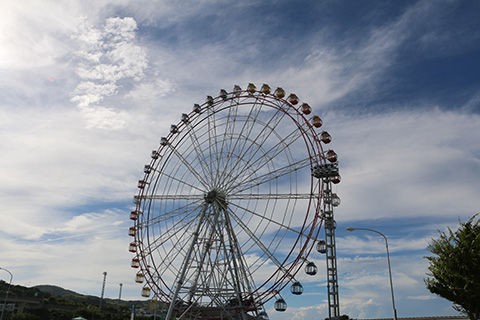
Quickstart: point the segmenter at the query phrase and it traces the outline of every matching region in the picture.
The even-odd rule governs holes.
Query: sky
[[[388,237],[396,305],[398,317],[457,315],[450,302],[428,292],[424,283],[427,271],[428,243],[448,227],[454,228],[480,210],[480,25],[478,1],[215,1],[47,1],[0,1],[0,186],[3,212],[0,216],[0,266],[12,272],[14,284],[29,286],[52,284],[84,294],[100,296],[103,272],[107,272],[105,298],[118,298],[120,282],[123,286],[122,299],[142,299],[139,285],[135,284],[128,244],[129,214],[145,162],[174,122],[195,103],[202,103],[207,95],[216,95],[222,87],[230,91],[235,83],[245,88],[248,83],[278,85],[306,100],[321,117],[333,138],[332,147],[337,151],[342,182],[333,189],[343,201],[335,210],[340,306],[340,312],[354,318],[392,317],[384,239],[373,233],[361,231],[345,232],[347,226],[376,229]],[[266,306],[271,320],[327,318],[324,256],[312,256],[320,270],[317,278],[303,278],[305,290],[302,299],[285,292],[288,308],[284,313],[274,312],[272,303]],[[0,279],[8,280],[8,274],[0,270]]]

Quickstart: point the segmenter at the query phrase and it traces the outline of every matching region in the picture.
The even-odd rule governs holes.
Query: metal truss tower
[[[335,319],[340,316],[339,303],[338,279],[336,253],[335,233],[336,225],[334,217],[333,208],[340,204],[340,199],[336,194],[332,192],[332,183],[338,183],[340,179],[337,162],[332,164],[325,164],[316,166],[311,173],[318,179],[322,179],[323,187],[323,205],[322,218],[324,222],[325,236],[325,240],[319,241],[317,249],[320,252],[326,254],[327,273],[327,285],[329,312],[329,319]]]
[[[331,181],[325,182],[324,180],[325,186],[324,191],[325,195],[324,208],[323,214],[325,226],[326,255],[327,273],[327,289],[328,293],[329,315],[329,319],[340,317],[339,302],[338,281],[336,252],[335,235],[336,223],[333,212],[333,207],[339,204],[339,198],[331,190]]]

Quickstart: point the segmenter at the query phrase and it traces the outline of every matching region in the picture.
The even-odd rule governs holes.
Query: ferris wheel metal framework
[[[251,82],[244,91],[236,85],[231,93],[222,89],[217,97],[208,96],[203,105],[195,104],[191,112],[182,114],[181,121],[171,126],[169,135],[161,138],[159,148],[152,151],[150,162],[144,168],[144,176],[138,183],[138,192],[134,199],[135,208],[129,216],[134,223],[128,234],[134,238],[128,250],[135,254],[130,265],[137,270],[136,283],[146,282],[141,295],[149,298],[153,290],[154,298],[168,305],[165,319],[269,319],[263,305],[272,298],[276,298],[274,306],[277,311],[286,311],[287,305],[281,294],[283,288],[291,283],[291,294],[301,294],[304,288],[295,277],[303,265],[308,275],[317,274],[317,267],[308,257],[316,243],[318,252],[327,254],[327,286],[330,318],[339,316],[339,312],[333,207],[339,204],[339,198],[331,191],[332,185],[340,182],[336,152],[323,147],[333,139],[327,131],[317,132],[322,125],[321,117],[311,114],[312,108],[306,103],[301,103],[295,94],[286,95],[281,87],[272,92],[266,83],[258,90]],[[325,240],[318,240],[321,227],[325,221]]]

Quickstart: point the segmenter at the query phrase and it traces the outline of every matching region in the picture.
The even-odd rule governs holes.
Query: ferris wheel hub
[[[217,204],[221,207],[226,207],[227,205],[227,198],[225,192],[221,190],[215,189],[213,189],[207,193],[204,198],[207,203],[210,204],[216,203]]]

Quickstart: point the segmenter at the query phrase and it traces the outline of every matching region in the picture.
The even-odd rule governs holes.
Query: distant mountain
[[[14,305],[14,311],[7,311],[6,319],[12,318],[10,312],[20,317],[19,319],[35,319],[47,320],[70,319],[81,316],[87,319],[103,320],[120,319],[128,319],[131,315],[132,306],[135,305],[136,314],[135,319],[140,320],[150,320],[151,316],[152,310],[159,310],[160,305],[147,300],[137,301],[129,301],[114,299],[102,299],[96,296],[84,295],[53,285],[41,285],[30,287],[26,287],[18,285],[11,285],[0,279],[0,297],[4,297],[7,290],[9,291],[8,298],[6,302]]]
[[[81,296],[81,294],[76,293],[76,292],[52,285],[38,285],[31,288],[35,288],[44,293],[47,293],[53,296],[57,296],[61,297],[68,296]]]

